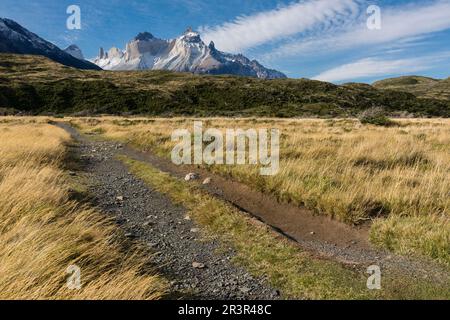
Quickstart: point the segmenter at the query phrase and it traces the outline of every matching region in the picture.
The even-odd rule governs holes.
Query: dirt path
[[[186,174],[192,172],[197,174],[200,182],[207,178],[211,178],[211,184],[201,186],[211,194],[229,203],[269,225],[278,232],[295,241],[308,250],[347,264],[367,264],[379,259],[380,252],[372,252],[368,239],[368,227],[355,228],[324,216],[316,216],[309,210],[292,205],[279,203],[275,197],[254,190],[245,184],[230,180],[197,167],[181,165],[176,165],[149,152],[140,152],[128,146],[124,146],[123,153],[136,160],[149,163],[160,170],[180,178],[184,178]]]
[[[271,288],[261,279],[255,279],[247,272],[231,263],[231,259],[234,254],[232,250],[218,252],[219,243],[202,239],[200,227],[186,219],[185,209],[175,205],[165,196],[153,190],[128,172],[127,168],[115,158],[123,149],[119,143],[89,141],[68,126],[59,123],[59,126],[70,132],[77,142],[76,150],[83,168],[83,173],[89,182],[89,192],[92,196],[93,204],[114,217],[127,236],[135,241],[143,243],[156,253],[151,260],[161,274],[171,281],[171,298],[218,299],[276,299],[278,295],[277,291]],[[192,263],[199,263],[195,268]]]
[[[416,279],[420,278],[439,283],[447,281],[450,276],[447,270],[433,262],[399,256],[385,250],[374,248],[368,241],[369,226],[359,227],[353,227],[324,216],[317,216],[307,209],[288,204],[281,203],[273,196],[254,190],[242,183],[237,182],[194,166],[176,165],[149,152],[138,151],[129,146],[124,146],[122,153],[136,160],[148,163],[162,171],[182,179],[190,172],[198,174],[200,182],[207,178],[211,178],[211,184],[202,187],[211,194],[231,204],[270,226],[277,232],[282,234],[295,242],[303,250],[307,250],[318,257],[337,261],[352,268],[357,268],[365,271],[368,266],[375,265],[380,266],[385,273],[400,274]]]
[[[141,152],[127,146],[122,147],[114,153],[125,155],[136,160],[149,163],[160,170],[182,179],[188,172],[196,172],[200,177],[200,181],[207,177],[213,178],[210,184],[202,187],[213,195],[235,206],[267,224],[280,233],[291,239],[303,250],[307,250],[319,257],[337,261],[353,268],[360,268],[364,270],[371,265],[379,265],[385,272],[398,273],[414,278],[421,278],[441,283],[449,278],[448,270],[432,262],[398,256],[387,251],[376,249],[368,242],[368,227],[355,228],[322,216],[315,216],[308,210],[292,205],[280,203],[272,196],[256,191],[241,183],[224,178],[193,166],[178,166],[149,152]],[[77,131],[66,125],[62,126],[75,136],[79,137]],[[164,222],[172,226],[180,220],[170,219]],[[113,175],[119,169],[109,170],[109,174]],[[101,142],[107,146],[115,144],[111,142]],[[119,162],[115,165],[125,170]],[[110,186],[116,186],[116,182],[111,181]],[[141,196],[135,201],[144,201]],[[137,204],[138,208],[146,203]],[[184,231],[190,231],[189,226]],[[177,241],[184,240],[178,237]],[[164,246],[158,249],[166,249]],[[88,144],[93,142],[84,142]]]

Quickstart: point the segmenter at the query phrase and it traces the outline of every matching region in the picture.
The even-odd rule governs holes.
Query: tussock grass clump
[[[61,163],[66,151],[64,146],[71,138],[61,129],[43,123],[31,124],[20,124],[16,123],[0,125],[0,190],[0,299],[158,299],[165,293],[165,283],[148,265],[148,260],[140,250],[130,249],[125,253],[122,239],[113,223],[108,221],[103,214],[69,199],[69,183],[61,167]],[[81,290],[71,290],[66,286],[69,275],[66,271],[70,265],[77,265],[81,270]]]
[[[378,126],[386,126],[386,127],[395,125],[396,123],[388,118],[384,109],[379,107],[375,107],[366,110],[359,114],[358,117],[361,123],[364,124],[370,124]]]
[[[405,255],[409,255],[419,253],[441,262],[450,267],[450,218],[445,216],[425,215],[423,216],[404,217],[396,216],[391,216],[386,219],[379,219],[374,222],[371,232],[371,239],[373,243],[387,248]]]

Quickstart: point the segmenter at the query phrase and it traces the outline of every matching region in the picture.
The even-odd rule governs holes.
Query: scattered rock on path
[[[127,233],[126,232],[125,237],[132,239],[139,237],[135,234],[133,233]]]
[[[240,292],[243,292],[241,293],[246,294],[250,292],[251,290],[250,288],[246,287],[243,287],[239,288]]]
[[[202,269],[206,268],[205,264],[197,262],[193,262],[192,265],[193,268],[198,269]]]
[[[203,181],[203,185],[207,185],[211,183],[212,179],[208,177],[209,178],[207,178]]]
[[[185,180],[186,181],[190,181],[195,180],[199,178],[199,175],[195,173],[190,173],[186,175]]]

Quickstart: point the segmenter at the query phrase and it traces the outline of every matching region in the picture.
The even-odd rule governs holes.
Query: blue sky
[[[353,81],[369,83],[379,79],[401,75],[415,74],[443,78],[450,76],[450,0],[303,0],[299,1],[279,0],[143,0],[139,1],[107,0],[40,0],[0,0],[0,16],[13,19],[32,31],[61,47],[76,43],[82,50],[87,58],[95,57],[100,46],[107,48],[114,46],[122,47],[139,32],[148,31],[161,38],[173,38],[179,35],[189,26],[200,31],[206,43],[213,39],[218,49],[234,53],[243,53],[249,57],[257,59],[266,66],[285,72],[291,78],[313,78],[338,83]],[[74,4],[80,6],[82,30],[70,30],[66,29],[67,7]],[[381,10],[381,30],[370,30],[367,26],[367,8],[371,5],[378,5]]]

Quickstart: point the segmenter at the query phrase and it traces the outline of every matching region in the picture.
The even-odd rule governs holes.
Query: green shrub
[[[396,123],[388,118],[384,109],[379,107],[375,107],[366,110],[360,113],[358,117],[361,123],[364,124],[370,124],[378,126],[391,126],[395,124]]]

